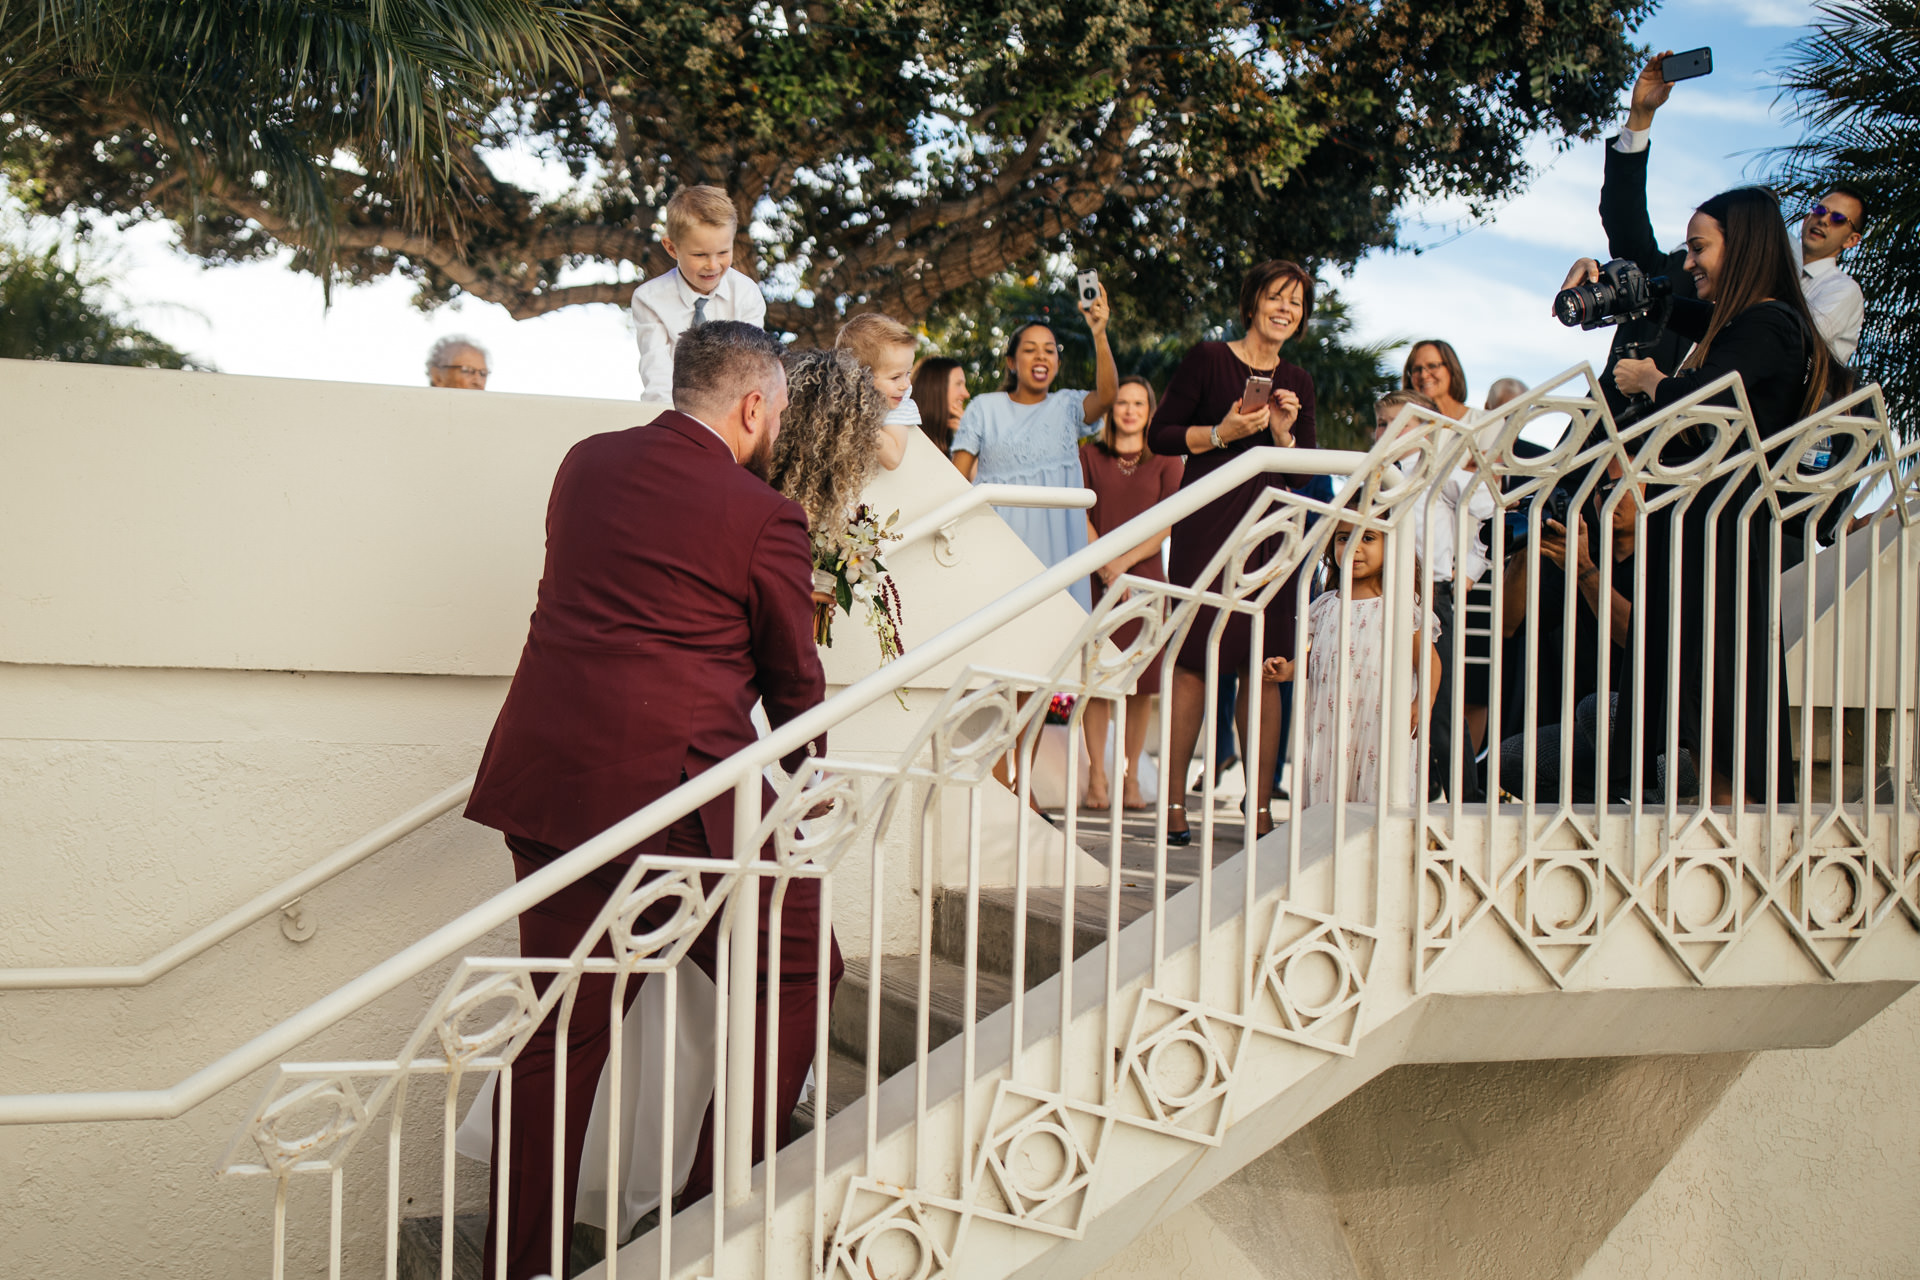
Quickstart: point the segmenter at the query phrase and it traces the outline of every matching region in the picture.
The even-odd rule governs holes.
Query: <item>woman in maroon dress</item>
[[[1179,458],[1158,456],[1146,450],[1145,431],[1155,409],[1152,385],[1141,376],[1122,378],[1100,438],[1081,443],[1080,456],[1084,484],[1096,493],[1096,503],[1088,512],[1089,541],[1099,538],[1167,498],[1179,489],[1183,466]],[[1123,806],[1142,810],[1147,806],[1138,781],[1138,762],[1151,712],[1150,697],[1160,691],[1161,665],[1156,654],[1127,698],[1123,777]],[[1160,552],[1169,532],[1163,528],[1104,564],[1091,579],[1092,597],[1096,608],[1104,592],[1124,574],[1165,582]],[[1106,809],[1110,803],[1106,742],[1111,718],[1107,701],[1091,700],[1083,719],[1090,764],[1085,802],[1089,809]],[[1122,651],[1133,643],[1143,625],[1137,620],[1120,627],[1111,638]]]
[[[1314,292],[1313,275],[1295,263],[1274,259],[1251,269],[1242,286],[1239,305],[1246,332],[1238,341],[1198,343],[1174,373],[1148,431],[1148,445],[1156,454],[1188,457],[1182,486],[1194,484],[1245,451],[1264,446],[1315,448],[1314,391],[1310,375],[1280,357],[1280,348],[1310,319]],[[1170,710],[1169,810],[1168,843],[1183,846],[1191,839],[1184,803],[1186,778],[1206,707],[1205,671],[1214,611],[1202,610],[1176,657]],[[1169,556],[1169,576],[1175,584],[1195,584],[1264,488],[1303,488],[1308,477],[1269,473],[1254,477],[1173,526]],[[1256,795],[1256,832],[1271,829],[1270,805],[1282,714],[1278,685],[1245,678],[1251,641],[1250,617],[1236,613],[1228,619],[1219,648],[1220,669],[1242,671],[1236,716],[1243,744],[1252,740],[1247,731],[1250,697],[1260,696],[1259,766],[1248,788]],[[1265,614],[1263,656],[1294,657],[1297,582],[1290,580],[1274,597]],[[1241,413],[1242,392],[1253,375],[1272,379],[1269,401]],[[1265,547],[1248,561],[1255,565],[1277,547]]]

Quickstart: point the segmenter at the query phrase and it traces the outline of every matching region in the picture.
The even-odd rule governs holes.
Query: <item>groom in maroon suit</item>
[[[688,331],[676,346],[672,410],[645,426],[587,438],[570,451],[557,472],[548,511],[546,561],[525,649],[479,768],[466,816],[504,832],[521,879],[756,740],[749,713],[758,699],[775,728],[822,701],[824,682],[813,634],[810,543],[804,510],[764,482],[787,393],[779,343],[752,325],[715,321]],[[506,1214],[497,1199],[502,1133],[496,1122],[486,1273],[503,1227],[508,1280],[529,1280],[551,1266],[556,1015],[547,1020],[515,1062]],[[817,1003],[818,883],[801,879],[786,890],[778,948],[766,938],[771,892],[761,892],[760,1035],[764,1037],[769,955],[777,949],[780,999],[775,1093],[780,1141],[811,1061]],[[612,978],[592,974],[582,980],[568,1031],[562,1207],[572,1213],[587,1118],[608,1049]],[[520,917],[523,956],[569,956],[631,862],[631,851],[553,895]],[[635,846],[634,852],[725,858],[733,855],[733,799],[730,791]],[[686,1190],[692,1199],[711,1189],[710,1130]],[[717,926],[704,932],[689,957],[713,975]],[[755,1086],[754,1153],[760,1159],[764,1079]],[[789,769],[825,747],[822,738],[786,760]],[[665,924],[676,901],[669,898],[655,908]],[[830,982],[842,967],[834,946]]]

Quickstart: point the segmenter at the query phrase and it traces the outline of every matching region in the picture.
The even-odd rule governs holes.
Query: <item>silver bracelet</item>
[[[1211,447],[1216,450],[1222,450],[1227,446],[1220,436],[1218,426],[1214,425],[1209,428],[1209,435]]]

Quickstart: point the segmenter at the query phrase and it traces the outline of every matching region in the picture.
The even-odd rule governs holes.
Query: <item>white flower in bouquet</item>
[[[879,642],[884,663],[904,652],[899,630],[901,612],[899,594],[880,557],[885,543],[899,539],[893,531],[900,515],[897,510],[881,522],[868,506],[861,504],[840,528],[818,530],[813,537],[815,560],[814,590],[832,598],[816,605],[816,642],[830,647],[832,616],[835,605],[851,616],[858,605]]]

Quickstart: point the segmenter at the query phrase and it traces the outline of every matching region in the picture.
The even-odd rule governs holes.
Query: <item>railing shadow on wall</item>
[[[343,1180],[355,1149],[384,1115],[394,1170],[412,1081],[440,1077],[449,1115],[465,1075],[499,1071],[502,1115],[511,1113],[515,1059],[544,1020],[578,1017],[582,978],[610,979],[611,1081],[620,1079],[625,1000],[651,974],[665,975],[667,1037],[692,945],[716,937],[711,1071],[715,1192],[724,1206],[762,1205],[757,1224],[707,1207],[711,1240],[676,1248],[670,1212],[644,1250],[660,1273],[717,1273],[731,1233],[753,1234],[765,1274],[874,1273],[890,1240],[944,1274],[970,1221],[1007,1222],[1064,1237],[1082,1230],[1102,1136],[1116,1123],[1188,1135],[1223,1121],[1235,1042],[1255,1029],[1348,1053],[1364,1026],[1365,971],[1382,941],[1384,878],[1374,871],[1387,812],[1412,820],[1420,854],[1410,960],[1416,989],[1441,967],[1468,917],[1499,915],[1555,984],[1567,982],[1604,927],[1608,892],[1660,874],[1660,857],[1635,849],[1621,865],[1593,852],[1613,825],[1658,824],[1670,844],[1703,832],[1728,848],[1760,825],[1762,860],[1696,855],[1672,871],[1723,877],[1734,920],[1668,921],[1673,948],[1700,981],[1752,911],[1804,881],[1836,876],[1859,890],[1837,917],[1814,894],[1792,899],[1809,951],[1831,975],[1870,925],[1913,904],[1913,872],[1898,855],[1913,828],[1915,629],[1898,626],[1889,759],[1871,738],[1861,768],[1894,784],[1849,802],[1837,722],[1819,798],[1812,712],[1788,733],[1779,608],[1747,565],[1778,567],[1795,524],[1831,527],[1842,559],[1866,489],[1888,478],[1896,499],[1870,515],[1870,538],[1897,526],[1896,585],[1870,580],[1867,636],[1851,636],[1845,609],[1830,609],[1822,639],[1806,574],[1802,689],[1824,651],[1838,718],[1849,644],[1864,640],[1869,707],[1877,707],[1882,615],[1914,616],[1909,462],[1872,387],[1769,439],[1756,433],[1738,379],[1723,379],[1662,414],[1622,427],[1607,413],[1590,369],[1557,378],[1468,428],[1411,406],[1367,456],[1259,449],[1235,461],[168,1090],[0,1098],[0,1123],[176,1116],[260,1068],[281,1063],[222,1167],[276,1179],[276,1268],[284,1264],[290,1180],[323,1173],[331,1180],[328,1264],[341,1268]],[[1198,636],[1210,734],[1224,645],[1246,649],[1240,678],[1260,689],[1271,606],[1292,593],[1298,709],[1315,687],[1372,699],[1367,732],[1335,714],[1327,741],[1297,730],[1288,750],[1298,816],[1262,847],[1251,788],[1237,836],[1242,884],[1216,887],[1215,860],[1227,847],[1206,779],[1190,878],[1171,871],[1165,774],[1151,833],[1130,856],[1118,778],[1106,814],[1081,813],[1070,752],[1064,825],[1072,848],[1090,825],[1111,861],[1096,929],[1105,949],[1101,1034],[1084,1043],[1069,1034],[1090,995],[1075,991],[1076,891],[1068,858],[1055,975],[1028,996],[1026,851],[1016,860],[1010,981],[990,1042],[979,956],[978,790],[1011,753],[1022,801],[1051,695],[1073,694],[1072,734],[1092,699],[1112,701],[1119,741],[1132,682]],[[882,955],[878,920],[869,929],[864,1105],[814,1127],[806,1186],[782,1190],[757,1154],[780,1136],[772,1077],[756,1092],[754,1053],[761,895],[778,938],[789,893],[808,885],[831,920],[835,872],[899,821],[928,860],[931,797],[954,787],[974,794],[955,1081],[932,1073],[932,900],[923,896],[914,956]],[[1331,504],[1279,487],[1261,488],[1197,585],[1122,579],[1047,672],[965,671],[893,765],[808,761],[762,813],[762,769],[1166,526],[1259,478],[1313,470],[1350,477]],[[282,1064],[297,1046],[707,802],[731,793],[737,837],[730,859],[638,857],[570,957],[467,957],[391,1060]],[[1435,600],[1434,557],[1414,558],[1416,522],[1428,529],[1449,485],[1461,505],[1483,493],[1495,508],[1486,787],[1495,805],[1468,804],[1468,755],[1432,759],[1436,719],[1467,723],[1462,682],[1440,707],[1423,602]],[[1589,511],[1598,583],[1589,626],[1578,587],[1542,596],[1551,525]],[[1217,918],[1215,891],[1241,915],[1242,959],[1228,970],[1168,940],[1172,901],[1184,894],[1203,933]],[[886,970],[912,965],[914,1052],[899,1072],[884,1070],[878,1048]],[[1376,607],[1356,609],[1356,555],[1369,532],[1387,548]],[[1560,445],[1538,459],[1513,456],[1521,430],[1549,416],[1569,421]],[[1344,778],[1319,789],[1314,761],[1373,756],[1371,791]],[[833,1087],[826,1000],[811,1027],[817,1099]],[[1288,994],[1292,964],[1327,966],[1336,979],[1313,1003]],[[1122,1000],[1122,936],[1142,961],[1154,997]],[[1571,878],[1577,907],[1566,919],[1548,919],[1539,885]],[[622,1135],[608,1134],[606,1222],[618,1222]],[[1550,701],[1540,698],[1543,670],[1573,671],[1590,657],[1595,688],[1564,679]],[[775,1230],[776,1206],[804,1200],[805,1240]],[[1031,1142],[1055,1156],[1043,1179],[1008,1163]],[[443,1154],[443,1227],[452,1231],[453,1124]],[[401,1193],[389,1174],[383,1199],[390,1267]],[[1438,637],[1461,672],[1471,656],[1459,627]],[[660,1186],[672,1183],[676,1136],[660,1135]],[[820,932],[810,978],[825,986],[831,957]],[[854,1205],[883,1186],[909,1189],[871,1212]],[[1628,613],[1610,607],[1616,572],[1630,584]],[[880,1084],[911,1100],[883,1119]],[[870,858],[871,903],[883,904],[881,859]],[[1455,522],[1453,564],[1465,563],[1468,527]],[[1161,760],[1170,756],[1172,717],[1161,716]],[[990,1077],[998,1091],[983,1108],[973,1086]],[[1516,513],[1514,558],[1505,555],[1507,514]],[[1315,615],[1315,582],[1338,594]],[[1696,671],[1708,693],[1680,696]],[[1126,880],[1145,891],[1123,912]],[[1731,707],[1731,737],[1712,721]]]

